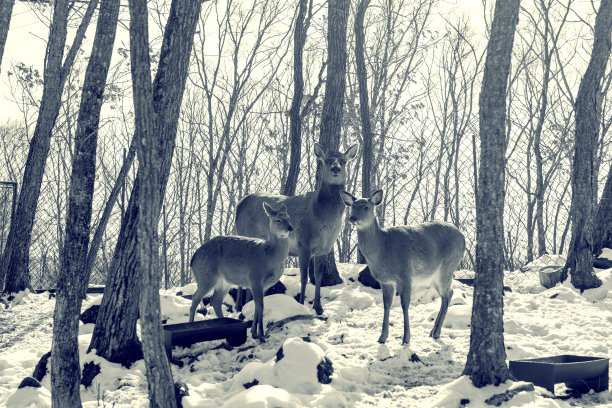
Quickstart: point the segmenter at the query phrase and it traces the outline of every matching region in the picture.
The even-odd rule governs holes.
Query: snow
[[[391,312],[389,340],[383,345],[376,342],[380,334],[383,309],[381,291],[363,287],[356,279],[361,266],[340,264],[339,269],[345,283],[321,290],[324,313],[321,319],[313,313],[311,304],[301,306],[293,298],[299,291],[299,272],[288,268],[281,279],[288,289],[286,294],[266,297],[264,301],[264,322],[267,336],[264,342],[248,339],[244,345],[231,349],[219,347],[223,340],[197,343],[188,348],[174,347],[173,356],[184,363],[183,367],[172,366],[174,380],[185,382],[189,395],[182,399],[183,407],[378,407],[459,407],[462,400],[469,400],[468,407],[489,407],[484,402],[487,398],[524,384],[512,381],[478,389],[462,373],[469,345],[471,311],[473,287],[453,282],[454,293],[439,341],[428,337],[441,303],[428,294],[413,300],[410,309],[411,347],[402,346],[403,320],[399,298],[395,299]],[[507,272],[503,282],[513,290],[504,295],[504,321],[506,353],[509,360],[568,354],[608,357],[612,348],[612,273],[612,269],[596,272],[604,283],[602,287],[580,293],[567,281],[548,290],[540,286],[537,273],[528,270]],[[40,357],[50,350],[54,301],[47,293],[35,294],[24,291],[0,314],[0,407],[51,407],[50,374],[44,377],[39,388],[16,389],[23,378],[31,375]],[[81,365],[91,361],[102,367],[90,388],[80,387],[84,407],[109,406],[139,408],[148,406],[144,361],[138,361],[130,369],[108,362],[87,350],[94,324],[81,324],[79,337]],[[554,398],[544,389],[536,387],[534,391],[521,391],[502,407],[612,407],[612,393],[608,391],[565,400]],[[161,292],[162,317],[169,323],[187,322],[191,301],[175,294],[181,289],[185,294],[196,289],[194,285]],[[334,365],[330,384],[318,382],[317,367],[325,358]],[[87,296],[82,309],[101,302],[101,293]],[[252,315],[252,302],[242,310],[248,320]],[[312,299],[314,287],[308,284],[307,299]],[[416,353],[423,363],[411,362],[412,353]],[[208,315],[198,319],[215,317],[209,305]],[[557,384],[557,393],[563,393],[564,384]],[[612,251],[605,250],[606,257],[612,257]],[[238,319],[239,313],[225,313]],[[282,346],[282,359],[277,357]]]

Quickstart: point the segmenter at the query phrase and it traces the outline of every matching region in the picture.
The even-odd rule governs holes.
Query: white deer
[[[378,342],[385,343],[388,337],[389,315],[396,289],[400,295],[404,321],[404,330],[402,344],[410,345],[410,335],[408,311],[412,291],[421,288],[433,287],[441,297],[441,306],[430,336],[436,339],[440,336],[441,330],[453,292],[451,285],[454,273],[463,258],[465,250],[465,239],[463,233],[450,223],[436,221],[406,226],[398,226],[381,229],[374,212],[376,206],[382,202],[383,190],[378,190],[369,198],[357,199],[345,190],[340,193],[346,205],[351,207],[349,220],[357,229],[358,245],[367,262],[373,277],[379,281],[382,287],[384,310],[382,331]]]
[[[236,213],[236,230],[239,235],[261,238],[266,238],[269,232],[265,218],[258,210],[263,202],[278,204],[285,204],[288,212],[294,224],[295,232],[291,234],[289,242],[290,246],[289,254],[293,256],[299,256],[301,287],[299,301],[303,305],[304,301],[310,260],[313,256],[320,256],[329,254],[341,231],[345,206],[340,196],[339,192],[345,188],[346,178],[346,162],[355,158],[358,150],[357,145],[353,145],[344,153],[336,151],[327,151],[315,142],[314,149],[315,155],[321,163],[321,177],[316,189],[303,195],[289,197],[281,195],[265,194],[252,194],[245,197],[238,203]],[[321,276],[318,265],[318,258],[315,258],[314,266],[315,286],[315,293],[313,307],[318,314],[323,314],[323,309],[320,300]]]
[[[231,284],[251,289],[255,305],[255,312],[251,329],[253,338],[260,338],[264,336],[263,323],[263,303],[264,291],[279,280],[284,270],[284,266],[288,255],[288,236],[294,230],[286,208],[283,204],[276,210],[267,203],[263,203],[263,213],[267,215],[269,235],[264,239],[227,235],[215,237],[205,243],[194,253],[190,264],[192,272],[197,283],[197,289],[193,296],[190,311],[189,322],[193,322],[197,306],[208,292],[214,289],[211,301],[214,310],[218,318],[223,317],[222,302]]]

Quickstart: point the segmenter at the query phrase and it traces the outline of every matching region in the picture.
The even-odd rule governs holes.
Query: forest
[[[5,300],[25,290],[56,289],[53,335],[51,383],[53,406],[80,406],[78,345],[79,315],[88,285],[106,286],[89,348],[108,361],[131,364],[145,358],[150,406],[175,406],[172,372],[161,343],[160,293],[193,284],[190,262],[193,253],[212,237],[236,233],[236,210],[241,197],[264,192],[293,196],[316,190],[320,183],[317,147],[343,152],[358,145],[355,159],[346,162],[345,190],[357,197],[369,197],[380,188],[385,192],[375,213],[382,228],[440,220],[453,224],[465,237],[467,251],[454,278],[474,278],[474,304],[465,372],[477,388],[508,380],[502,312],[504,276],[518,280],[544,255],[563,255],[561,278],[581,292],[608,285],[593,271],[593,260],[612,245],[612,70],[608,63],[612,46],[612,1],[549,0],[467,1],[419,0],[238,1],[144,0],[30,1],[0,0],[0,286]],[[365,264],[347,210],[332,251],[321,264],[325,287],[343,282],[343,264]],[[298,268],[298,258],[288,258],[287,268]],[[477,354],[484,343],[494,355]]]

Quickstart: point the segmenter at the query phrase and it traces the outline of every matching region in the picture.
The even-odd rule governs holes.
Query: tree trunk
[[[509,379],[509,372],[505,361],[506,357],[503,334],[503,293],[504,243],[503,222],[506,137],[506,96],[508,77],[511,66],[511,59],[515,28],[518,22],[519,0],[496,0],[495,9],[487,51],[482,87],[479,100],[481,148],[477,203],[477,233],[475,286],[471,322],[470,347],[464,372],[477,388],[490,384],[497,385]]]
[[[561,279],[566,280],[568,271],[571,271],[571,282],[574,287],[583,290],[600,286],[603,282],[593,273],[593,238],[595,213],[594,202],[596,195],[595,186],[597,175],[594,170],[594,164],[601,120],[603,96],[601,86],[612,46],[612,0],[602,0],[595,22],[593,47],[589,64],[580,84],[575,106],[575,116],[576,120],[574,152],[572,174],[572,202],[571,206],[572,232],[567,260]]]
[[[12,16],[12,12],[15,0],[0,0],[0,69],[1,67],[2,59],[10,25],[11,18]]]
[[[49,151],[52,131],[59,113],[64,85],[82,42],[85,32],[99,0],[89,2],[87,9],[76,33],[75,38],[62,66],[67,30],[67,20],[71,2],[64,0],[57,0],[54,4],[53,16],[46,51],[43,92],[35,129],[31,140],[15,214],[9,232],[0,267],[4,268],[0,277],[6,277],[4,292],[9,293],[21,291],[30,286],[29,261],[29,252],[32,232],[46,161]]]
[[[54,407],[80,407],[80,369],[78,339],[79,317],[82,301],[82,281],[87,287],[88,272],[86,266],[87,262],[96,162],[97,139],[102,99],[113,49],[119,10],[119,0],[102,0],[92,51],[85,75],[75,137],[68,210],[66,221],[66,241],[64,247],[63,265],[57,280],[56,304],[54,313],[53,336],[51,355],[51,378],[52,402]]]
[[[89,280],[93,270],[98,251],[102,242],[104,231],[112,214],[112,210],[121,190],[135,157],[136,151],[134,141],[133,139],[126,156],[124,153],[124,159],[119,173],[107,200],[102,214],[92,239],[87,257],[85,278],[81,285],[81,296],[85,298]]]
[[[594,240],[593,255],[599,255],[604,247],[612,248],[612,167],[611,165],[607,178],[600,203],[599,203],[594,225]]]
[[[305,25],[308,0],[300,0],[298,6],[298,12],[295,25],[294,38],[294,53],[293,70],[294,90],[292,102],[289,114],[290,118],[290,156],[289,167],[285,184],[282,190],[283,195],[291,196],[295,195],[299,174],[301,158],[301,148],[302,126],[300,114],[304,88],[303,73],[303,51],[306,39],[307,29],[306,23]]]
[[[346,72],[347,50],[346,38],[347,34],[347,25],[350,6],[350,0],[329,0],[328,5],[328,31],[327,36],[328,48],[327,79],[321,119],[320,144],[327,150],[339,150],[344,104],[344,96],[346,84]],[[337,269],[334,256],[334,250],[332,250],[324,262],[320,262],[323,281],[329,284],[337,284],[342,282]],[[319,169],[319,163],[316,168]]]
[[[142,354],[136,332],[136,323],[138,316],[138,301],[140,294],[139,258],[137,252],[137,227],[140,209],[138,199],[143,175],[139,170],[133,187],[124,219],[122,223],[97,321],[89,349],[96,349],[98,354],[111,361],[130,363],[139,359]],[[179,112],[184,90],[195,29],[202,2],[194,2],[187,0],[173,0],[163,40],[157,72],[153,84],[153,107],[156,119],[154,127],[156,137],[155,144],[162,155],[158,185],[159,191],[157,210],[158,218],[170,171],[171,162],[174,151]]]
[[[365,40],[365,32],[364,23],[365,15],[371,0],[360,0],[355,17],[354,29],[355,33],[355,55],[356,69],[359,91],[359,110],[361,122],[363,144],[362,179],[362,197],[369,197],[371,193],[371,178],[373,151],[373,138],[370,114],[368,86],[367,81],[367,70],[365,62],[365,52],[364,48]],[[357,253],[358,263],[365,264],[366,262],[365,258],[358,248]],[[368,266],[362,273],[367,278],[371,277],[371,273]]]
[[[151,85],[151,72],[148,35],[148,13],[146,0],[130,0],[130,32],[131,66],[135,115],[135,136],[141,177],[141,184],[138,195],[139,215],[137,219],[138,250],[140,283],[140,323],[146,369],[150,407],[176,407],[171,369],[163,346],[159,294],[161,275],[159,264],[157,228],[161,203],[159,184],[163,152],[158,151],[156,140],[166,135],[155,135],[156,113],[153,107],[153,91]],[[176,11],[172,12],[168,24],[171,25],[173,14],[177,20]],[[172,2],[172,7],[176,8],[176,2]]]

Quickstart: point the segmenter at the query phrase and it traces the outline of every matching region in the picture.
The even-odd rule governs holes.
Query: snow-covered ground
[[[359,265],[339,265],[344,284],[322,289],[325,320],[314,317],[312,307],[301,306],[291,298],[300,290],[297,269],[287,269],[282,280],[288,288],[287,294],[265,298],[264,324],[299,315],[313,315],[272,327],[264,343],[249,338],[244,345],[232,349],[222,340],[198,343],[189,348],[174,348],[173,357],[183,360],[183,367],[173,366],[174,380],[185,382],[189,395],[181,400],[184,407],[450,407],[485,407],[484,400],[523,383],[509,381],[501,386],[476,389],[462,373],[469,345],[469,328],[473,288],[454,282],[454,296],[439,341],[428,337],[439,308],[439,300],[425,294],[410,307],[411,349],[401,347],[402,319],[400,301],[396,298],[391,313],[390,336],[385,346],[376,342],[380,334],[383,309],[381,292],[364,287],[357,280]],[[508,273],[503,283],[513,290],[505,294],[504,311],[506,353],[509,360],[568,354],[608,357],[612,348],[612,274],[612,269],[598,272],[604,283],[603,287],[580,294],[566,283],[547,290],[540,286],[537,273]],[[23,378],[31,375],[40,357],[50,350],[54,301],[46,294],[22,293],[0,316],[0,407],[50,407],[50,375],[44,377],[41,388],[16,388]],[[105,361],[87,350],[94,324],[85,324],[80,328],[81,364],[92,361],[101,365],[101,371],[89,388],[80,387],[84,407],[148,407],[144,361],[138,361],[129,369]],[[545,389],[536,387],[534,391],[520,392],[502,407],[612,407],[611,391],[587,394],[581,398],[555,399]],[[162,294],[162,313],[169,323],[187,322],[190,301],[175,295],[179,288]],[[334,369],[330,381],[318,382],[317,369],[322,361],[330,361]],[[88,295],[83,309],[100,302],[102,295]],[[413,352],[419,356],[423,363],[410,361]],[[308,285],[307,297],[312,300],[314,288]],[[557,394],[564,394],[564,384],[557,384]],[[244,309],[248,319],[253,310],[247,305]],[[215,315],[209,307],[208,319]],[[611,250],[605,256],[612,258]]]

